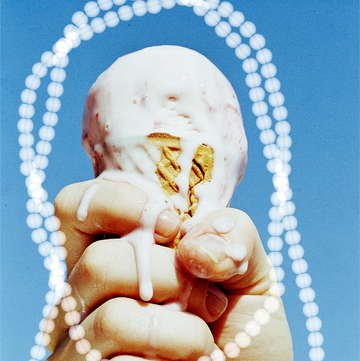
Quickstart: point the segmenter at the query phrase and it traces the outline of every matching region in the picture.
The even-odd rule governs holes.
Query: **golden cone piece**
[[[179,188],[175,181],[181,170],[178,160],[181,153],[180,139],[181,138],[164,133],[153,133],[148,136],[148,138],[151,142],[156,145],[161,152],[161,160],[156,164],[157,170],[156,172],[159,178],[160,183],[164,192],[168,196],[173,196],[179,192]],[[188,203],[188,211],[183,214],[178,210],[182,220],[183,221],[193,216],[198,205],[198,199],[195,194],[195,187],[198,185],[211,180],[211,174],[213,167],[213,150],[205,144],[201,144],[198,148],[192,161],[192,167],[190,172],[188,193],[187,197]],[[176,249],[181,237],[180,232],[179,233],[174,241],[170,246]]]

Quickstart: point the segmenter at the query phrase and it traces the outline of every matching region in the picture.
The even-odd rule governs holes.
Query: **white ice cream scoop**
[[[155,225],[158,213],[165,209],[168,199],[165,195],[161,195],[161,187],[156,166],[161,157],[161,150],[149,141],[148,135],[163,133],[180,139],[181,152],[178,161],[179,172],[174,181],[178,190],[177,194],[170,197],[172,203],[179,212],[185,212],[188,207],[189,178],[195,153],[202,144],[211,148],[213,152],[213,166],[210,180],[196,186],[195,191],[198,203],[194,216],[185,222],[184,227],[189,229],[204,218],[211,211],[228,206],[236,186],[243,176],[247,160],[247,143],[239,104],[233,88],[221,71],[204,56],[192,50],[176,46],[157,46],[144,49],[121,57],[104,72],[99,77],[90,90],[86,102],[83,120],[83,145],[93,162],[95,175],[134,183],[146,191],[150,202],[161,204],[156,210],[152,207],[152,212],[156,215],[150,219],[143,219],[144,227],[151,230]],[[160,203],[154,201],[154,197],[163,199]]]
[[[175,181],[179,189],[179,194],[173,200],[177,209],[183,210],[188,207],[186,199],[189,186],[189,177],[192,161],[198,145],[205,144],[213,149],[214,163],[211,181],[196,188],[196,195],[200,201],[195,215],[199,219],[202,214],[228,205],[236,186],[243,175],[247,159],[247,143],[239,104],[235,93],[230,83],[217,67],[202,55],[192,50],[176,46],[158,46],[144,49],[121,57],[103,73],[99,77],[90,90],[86,103],[83,121],[83,145],[93,161],[96,176],[106,170],[121,170],[127,173],[137,173],[152,183],[159,184],[155,164],[160,160],[160,151],[146,141],[148,135],[154,133],[164,133],[180,137],[181,153],[179,160],[181,171]]]

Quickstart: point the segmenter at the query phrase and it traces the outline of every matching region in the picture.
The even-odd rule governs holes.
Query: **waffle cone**
[[[156,145],[161,152],[161,159],[156,165],[157,169],[156,171],[164,193],[168,196],[173,196],[180,192],[175,180],[181,170],[178,160],[181,153],[180,138],[164,133],[152,133],[147,137],[151,142]],[[188,206],[188,210],[182,214],[178,208],[177,210],[183,222],[193,216],[198,205],[198,199],[195,194],[195,187],[206,182],[211,180],[211,175],[213,167],[213,150],[206,145],[202,144],[198,148],[192,161],[192,166],[189,178],[189,186],[187,196]],[[169,247],[176,248],[181,238],[180,231],[175,239]]]

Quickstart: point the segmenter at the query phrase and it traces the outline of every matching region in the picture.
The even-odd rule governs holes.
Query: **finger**
[[[178,214],[173,208],[168,210],[164,210],[158,217],[155,228],[155,232],[154,236],[156,243],[160,244],[164,244],[168,243],[174,239],[178,233],[181,225],[181,222]]]
[[[68,272],[69,274],[87,246],[103,235],[125,235],[136,228],[147,200],[146,194],[138,188],[128,183],[110,181],[102,179],[96,179],[89,181],[73,184],[64,188],[55,199],[55,215],[60,219],[61,225],[60,230],[66,235],[66,243]],[[180,226],[180,220],[175,210],[165,210],[158,218],[155,229],[156,241],[160,243],[166,243],[172,240],[176,235]]]
[[[70,315],[66,316],[66,312],[77,312],[82,320],[107,300],[119,296],[140,299],[135,256],[133,248],[129,243],[116,240],[106,240],[93,243],[87,248],[70,275],[67,282],[71,287],[71,294],[64,298],[59,309],[59,315],[55,320],[55,329],[52,333],[49,349],[54,350],[59,343],[66,338],[67,332],[73,321]],[[212,284],[209,286],[209,281],[196,278],[185,270],[177,260],[174,249],[156,245],[152,249],[152,259],[151,276],[154,292],[152,303],[166,304],[169,309],[186,310],[201,317],[205,322],[213,322],[224,312],[227,306],[227,298],[219,289]]]
[[[103,358],[111,358],[116,356],[128,354],[150,358],[172,360],[196,360],[203,355],[209,355],[213,349],[214,345],[213,337],[206,323],[198,317],[188,313],[171,311],[162,306],[150,304],[126,298],[117,298],[108,301],[90,315],[78,326],[74,330],[57,351],[50,357],[48,361],[61,360],[67,360],[80,361],[84,360],[84,354],[78,353],[82,342],[86,354],[90,348],[99,351]]]
[[[229,306],[225,313],[215,322],[210,325],[216,343],[225,353],[227,348],[236,341],[240,348],[236,347],[240,352],[240,356],[233,355],[234,361],[241,360],[265,360],[288,361],[293,360],[292,344],[290,332],[281,298],[262,295],[229,295]]]
[[[204,278],[214,282],[220,282],[221,288],[236,292],[252,294],[261,294],[268,291],[271,281],[269,277],[270,266],[257,231],[251,219],[243,212],[235,209],[228,208],[213,212],[201,223],[189,231],[180,242],[178,248],[180,260],[188,271],[197,277]]]

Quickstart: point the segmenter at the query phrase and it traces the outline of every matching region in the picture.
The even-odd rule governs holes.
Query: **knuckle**
[[[81,183],[74,183],[76,184],[71,184],[66,186],[62,189],[60,191],[55,198],[54,203],[55,213],[59,218],[63,215],[67,214],[68,210],[74,208],[68,206],[73,204],[74,196],[78,193],[80,186],[81,188]]]
[[[100,250],[101,246],[100,242],[96,242],[91,244],[86,248],[79,261],[79,270],[81,277],[89,281],[92,286],[97,287],[103,284],[106,275],[103,269],[104,264],[103,263],[103,259],[100,255],[102,254]]]
[[[60,191],[55,198],[54,203],[55,213],[56,215],[61,214],[64,208],[64,206],[67,202],[68,197],[71,186],[69,186],[71,185],[67,186]]]
[[[252,221],[249,216],[248,214],[243,211],[239,209],[231,208],[227,208],[226,211],[227,212],[231,215],[232,215],[238,219],[243,220],[241,221],[248,223],[246,222],[251,222],[252,224]]]
[[[131,313],[131,303],[127,299],[121,298],[116,298],[108,301],[98,308],[95,314],[92,327],[94,335],[101,335],[105,339],[117,340],[124,334],[129,331],[129,316]]]
[[[246,234],[250,240],[257,240],[258,234],[256,227],[249,215],[243,211],[238,209],[232,208],[223,208],[210,213],[206,221],[210,223],[214,220],[220,218],[224,216],[233,218],[236,223],[236,227],[234,231],[238,232],[240,229],[242,234]]]
[[[148,199],[145,193],[141,189],[130,184],[120,182],[120,183],[111,184],[111,200],[108,204],[108,211],[114,215],[114,218],[117,218],[119,211],[119,204],[121,208],[127,206],[131,203],[131,208],[127,207],[127,212],[123,215],[125,220],[129,215],[131,220],[132,219],[139,221],[146,203]]]
[[[241,210],[232,208],[228,208],[227,211],[229,214],[234,216],[237,222],[245,232],[254,237],[255,236],[257,235],[257,230],[255,225],[252,220],[248,214]]]
[[[194,322],[192,330],[194,331],[191,339],[191,343],[184,351],[187,353],[184,356],[192,358],[194,356],[197,358],[203,355],[207,355],[211,353],[213,346],[214,341],[209,329],[206,323],[200,318],[196,317],[193,322]]]
[[[55,198],[54,203],[55,213],[58,217],[63,216],[70,215],[76,207],[77,210],[78,204],[76,203],[80,201],[79,196],[83,194],[85,189],[89,187],[93,183],[98,181],[96,180],[92,180],[88,181],[71,184],[66,186],[62,189],[60,191]]]
[[[195,318],[196,322],[195,329],[199,331],[196,334],[198,337],[196,344],[198,351],[203,352],[207,351],[208,345],[209,347],[209,340],[210,332],[208,327],[206,323],[200,318]]]

